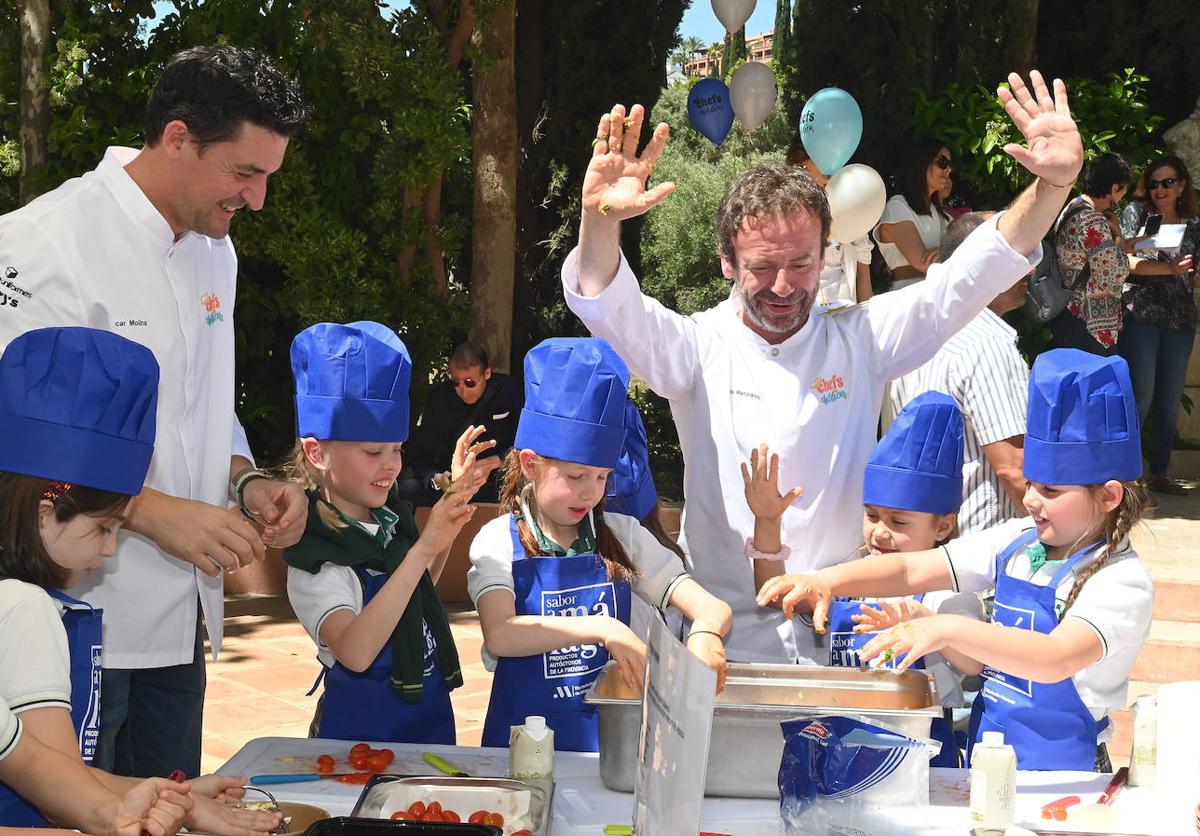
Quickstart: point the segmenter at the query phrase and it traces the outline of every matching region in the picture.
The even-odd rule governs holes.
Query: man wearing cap
[[[0,348],[25,331],[44,326],[85,325],[119,334],[149,347],[162,368],[157,444],[145,489],[131,509],[116,559],[75,592],[105,610],[103,720],[97,765],[129,775],[166,774],[179,767],[194,776],[198,771],[205,670],[198,620],[203,615],[215,654],[220,648],[223,620],[222,570],[232,571],[265,555],[264,544],[288,546],[302,534],[305,506],[300,488],[267,479],[253,468],[252,454],[235,412],[233,311],[238,261],[228,235],[231,218],[242,207],[262,208],[268,177],[280,167],[290,138],[302,125],[306,110],[297,87],[255,51],[226,46],[189,49],[170,59],[147,104],[144,148],[109,148],[98,167],[0,219],[0,259],[10,303],[0,309]],[[265,530],[261,536],[237,511],[226,511],[231,495]]]
[[[804,486],[805,494],[783,517],[784,541],[795,547],[788,569],[809,569],[844,561],[859,546],[863,468],[874,443],[883,383],[923,363],[952,334],[1037,262],[1041,239],[1059,213],[1082,163],[1082,146],[1060,81],[1053,96],[1035,71],[1031,92],[1015,73],[999,97],[1029,145],[1005,148],[1038,178],[1006,212],[977,231],[951,260],[932,269],[927,281],[837,315],[812,310],[830,219],[826,196],[800,168],[769,165],[749,169],[729,188],[718,213],[717,230],[723,270],[735,283],[730,300],[687,319],[642,294],[619,249],[620,221],[642,214],[675,189],[667,182],[648,190],[644,186],[667,138],[667,125],[659,125],[642,156],[636,155],[644,112],[634,105],[627,126],[622,105],[601,119],[583,189],[579,247],[565,260],[563,280],[567,303],[593,333],[610,341],[634,372],[671,403],[685,458],[684,486],[686,505],[682,538],[701,584],[733,605],[735,619],[728,655],[739,661],[817,660],[823,652],[811,630],[794,628],[778,613],[755,606],[751,570],[743,554],[754,523],[743,500],[740,464],[762,442],[780,454],[782,484]]]

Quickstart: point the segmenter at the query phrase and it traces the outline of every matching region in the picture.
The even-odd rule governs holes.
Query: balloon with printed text
[[[713,12],[729,34],[734,34],[743,27],[750,17],[756,5],[756,0],[711,0]]]
[[[742,65],[734,74],[729,83],[730,96],[734,114],[741,120],[747,131],[751,132],[765,121],[773,111],[778,97],[778,87],[775,75],[766,64],[755,62],[749,62]]]
[[[848,162],[860,143],[863,129],[862,113],[855,99],[847,91],[834,87],[820,89],[809,99],[803,108],[799,125],[802,144],[812,160],[827,175],[832,175]]]
[[[720,145],[728,135],[734,119],[734,110],[731,102],[730,89],[722,81],[712,78],[708,78],[700,81],[692,87],[688,97],[688,116],[694,128],[716,145]]]
[[[883,213],[886,202],[886,189],[882,177],[869,166],[855,163],[843,166],[830,179],[826,187],[831,216],[830,238],[838,242],[849,243],[862,238],[876,225]]]

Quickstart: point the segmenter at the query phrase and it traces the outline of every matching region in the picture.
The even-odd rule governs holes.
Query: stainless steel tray
[[[525,790],[531,794],[529,831],[535,836],[548,836],[552,815],[553,781],[532,782],[492,777],[449,777],[441,775],[421,776],[385,775],[375,775],[364,788],[352,812],[350,817],[371,818],[381,818],[388,799],[399,787],[418,788],[425,794],[435,797],[439,790],[478,787],[505,790]],[[464,821],[474,810],[464,812],[456,810],[462,815]],[[512,828],[505,826],[506,833]]]
[[[798,717],[834,714],[853,715],[915,737],[929,737],[930,720],[943,715],[934,679],[925,672],[880,670],[754,663],[730,665],[725,690],[718,696],[713,722],[704,794],[712,796],[778,798],[777,775],[784,744],[779,723]],[[641,694],[625,688],[611,661],[584,699],[598,709],[601,777],[606,787],[622,792],[633,792],[641,721]]]

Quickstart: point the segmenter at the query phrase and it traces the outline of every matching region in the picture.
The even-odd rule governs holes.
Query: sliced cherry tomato
[[[351,747],[350,754],[360,753],[369,753],[371,749],[370,745],[366,743],[358,743]]]
[[[473,824],[479,824],[484,822],[484,820],[489,813],[485,810],[479,810],[469,816],[468,823]]]
[[[425,813],[421,816],[420,821],[425,822],[443,822],[444,820],[442,815],[440,812],[436,812],[428,808]]]
[[[442,812],[442,817],[444,822],[461,823],[461,818],[457,812],[447,809]]]
[[[367,766],[369,755],[363,752],[350,753],[348,760],[351,766],[355,769],[365,769]]]
[[[339,776],[335,780],[342,783],[361,785],[366,784],[371,777],[370,773],[362,772]]]
[[[395,752],[390,749],[378,749],[375,753],[379,756],[386,759],[386,762],[390,764],[395,759]]]
[[[372,752],[365,760],[365,768],[372,772],[381,772],[388,767],[390,760],[380,752]]]
[[[414,818],[406,811],[400,810],[393,813],[390,817],[391,820],[399,820],[410,821]]]
[[[426,811],[426,806],[424,802],[418,800],[412,803],[408,809],[408,813],[418,820]]]
[[[326,774],[333,772],[335,767],[335,761],[333,757],[327,754],[323,754],[317,757],[317,773]]]
[[[504,819],[503,815],[497,812],[490,812],[485,817],[482,823],[499,827],[503,827],[504,823]]]
[[[512,836],[532,836],[531,832],[527,829],[523,829],[513,833]]]
[[[443,811],[443,805],[438,801],[434,800],[428,804],[426,809],[430,812],[434,812],[440,815]]]

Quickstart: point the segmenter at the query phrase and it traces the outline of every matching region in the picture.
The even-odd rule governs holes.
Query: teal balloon
[[[855,99],[847,91],[834,87],[820,89],[808,100],[803,109],[800,121],[800,134],[803,145],[810,157],[822,172],[828,176],[833,174],[846,164],[859,146],[862,137],[863,125],[862,113]]]
[[[716,145],[720,145],[729,133],[735,116],[731,100],[730,91],[726,84],[714,78],[708,78],[700,81],[692,87],[688,99],[688,113],[691,123],[699,132]]]

